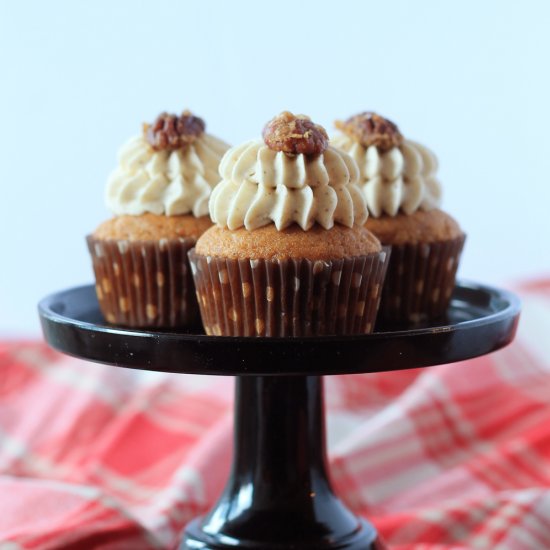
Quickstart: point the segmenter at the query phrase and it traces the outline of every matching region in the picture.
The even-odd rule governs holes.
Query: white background
[[[35,304],[46,293],[93,281],[84,236],[110,215],[103,205],[104,182],[114,165],[117,148],[162,110],[179,112],[187,107],[206,119],[209,131],[234,144],[258,135],[265,121],[283,109],[308,114],[332,131],[332,120],[373,108],[397,123],[404,134],[429,146],[439,157],[445,209],[456,217],[469,235],[460,272],[461,277],[502,284],[550,272],[550,1],[428,1],[248,2],[178,1],[12,2],[0,0],[0,335],[34,336],[40,334]]]

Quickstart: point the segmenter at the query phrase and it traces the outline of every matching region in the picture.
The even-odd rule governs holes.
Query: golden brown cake
[[[394,216],[369,217],[365,226],[376,235],[383,244],[390,245],[421,243],[431,243],[451,240],[462,237],[463,233],[457,222],[449,215],[438,209],[426,211],[419,210],[409,215],[399,212]]]
[[[316,224],[306,232],[296,225],[292,225],[282,230],[277,230],[274,224],[270,224],[249,232],[244,228],[228,231],[218,226],[214,226],[205,233],[196,245],[196,253],[206,256],[216,256],[225,258],[240,259],[252,258],[274,260],[285,260],[295,258],[302,258],[310,260],[324,260],[337,259],[380,252],[381,246],[377,238],[363,226],[348,227],[337,225],[328,230]]]
[[[92,235],[97,239],[110,240],[144,241],[153,241],[165,239],[192,238],[196,239],[212,226],[212,222],[209,216],[196,217],[192,215],[182,215],[166,216],[147,213],[137,216],[123,215],[114,217],[100,224]]]
[[[380,298],[380,290],[387,266],[387,255],[376,238],[364,226],[367,213],[364,199],[356,185],[358,173],[356,165],[348,155],[329,147],[326,132],[306,117],[284,112],[265,126],[262,140],[251,141],[230,149],[220,163],[221,182],[213,191],[210,201],[210,214],[216,225],[202,235],[190,256],[203,324],[207,334],[250,336],[298,336],[365,333],[372,331]]]
[[[218,169],[219,161],[229,146],[220,140],[206,133],[204,121],[187,111],[179,116],[162,113],[152,125],[144,125],[142,134],[135,137],[125,144],[119,154],[119,165],[110,176],[106,191],[107,204],[116,216],[101,224],[87,239],[96,279],[96,290],[101,310],[108,321],[114,324],[135,327],[188,327],[198,323],[200,319],[187,253],[195,244],[197,238],[213,224],[208,216],[208,202],[212,188],[219,182]]]
[[[441,200],[441,186],[436,177],[437,161],[433,153],[424,146],[404,138],[394,123],[372,112],[364,112],[336,125],[343,133],[332,140],[334,146],[350,154],[357,163],[360,172],[359,183],[370,214],[366,225],[380,240],[383,245],[391,246],[392,251],[380,307],[380,320],[386,323],[404,323],[409,324],[441,317],[447,309],[455,282],[456,273],[465,236],[457,222],[439,208]]]

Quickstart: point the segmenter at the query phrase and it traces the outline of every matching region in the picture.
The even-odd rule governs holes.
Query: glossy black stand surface
[[[233,468],[226,489],[215,508],[203,519],[196,520],[188,528],[181,548],[262,548],[267,550],[284,548],[317,549],[333,548],[368,549],[377,536],[373,527],[355,517],[334,494],[328,482],[323,407],[322,378],[317,376],[301,377],[239,377],[236,383],[235,434]]]
[[[329,550],[367,550],[380,547],[373,527],[367,522],[354,516],[335,495],[331,487],[327,470],[322,375],[395,370],[447,363],[481,355],[503,347],[513,339],[519,316],[519,301],[512,293],[474,284],[458,284],[445,320],[428,326],[380,332],[358,336],[313,338],[247,338],[213,337],[196,332],[143,331],[117,328],[106,323],[100,313],[93,286],[80,287],[49,296],[40,303],[39,310],[45,338],[57,350],[86,359],[125,367],[173,372],[236,375],[234,454],[231,474],[220,500],[209,514],[192,522],[187,526],[180,549]]]

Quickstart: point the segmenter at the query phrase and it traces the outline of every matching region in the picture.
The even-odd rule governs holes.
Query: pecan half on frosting
[[[394,147],[399,147],[403,142],[403,137],[399,131],[398,127],[391,121],[373,112],[364,112],[353,116],[345,121],[336,121],[335,126],[355,141],[365,147],[373,145],[382,151],[386,151]]]
[[[193,115],[190,111],[186,110],[180,116],[164,112],[159,115],[153,124],[144,124],[143,130],[146,139],[153,149],[157,151],[166,150],[171,151],[184,148],[198,139],[205,132],[205,124],[202,119]]]
[[[327,133],[323,127],[314,123],[306,115],[295,115],[287,111],[285,111],[280,114],[269,121],[265,126],[262,133],[264,141],[269,148],[275,151],[283,152],[288,155],[296,155],[303,154],[309,156],[317,156],[323,153],[327,149],[329,141]]]

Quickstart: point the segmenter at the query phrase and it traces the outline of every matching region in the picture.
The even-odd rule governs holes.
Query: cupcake
[[[108,180],[106,190],[106,203],[115,216],[100,225],[87,239],[96,280],[96,291],[101,311],[108,322],[129,327],[188,327],[200,321],[187,253],[195,244],[199,236],[212,225],[208,213],[208,202],[212,189],[219,182],[218,169],[219,161],[229,146],[222,141],[206,133],[203,120],[186,111],[180,116],[162,113],[152,125],[144,125],[142,134],[132,138],[123,146],[118,156],[119,164]]]
[[[455,283],[456,274],[465,236],[457,222],[439,208],[441,200],[441,186],[436,176],[437,160],[433,153],[422,145],[404,138],[394,123],[372,112],[363,112],[335,125],[343,133],[331,141],[335,147],[350,154],[357,163],[360,173],[359,184],[370,214],[366,225],[380,240],[383,245],[391,246],[391,257],[381,300],[379,317],[382,322],[410,324],[438,319],[445,314]]]
[[[326,131],[306,117],[284,112],[265,125],[262,139],[247,142],[229,150],[220,163],[221,182],[212,193],[209,204],[211,217],[216,225],[205,232],[189,254],[204,327],[207,334],[216,335],[280,337],[367,333],[373,329],[387,263],[387,254],[376,237],[363,226],[367,217],[365,201],[357,185],[358,168],[350,156],[329,146]]]

